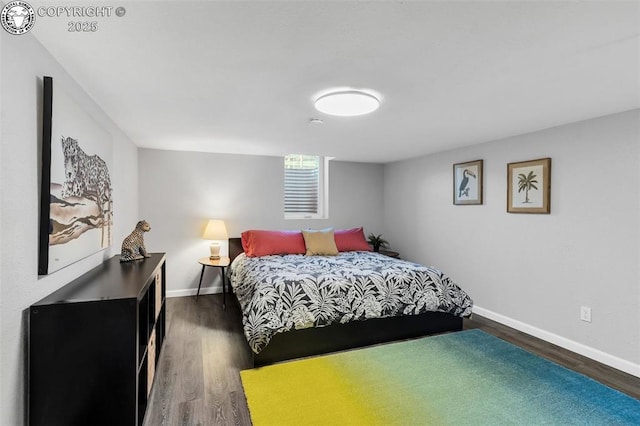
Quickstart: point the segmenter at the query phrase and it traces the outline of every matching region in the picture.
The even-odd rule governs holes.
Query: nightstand
[[[202,269],[200,279],[196,296],[196,302],[201,288],[203,275],[206,267],[220,268],[222,275],[223,304],[223,309],[227,308],[226,307],[226,274],[225,268],[229,266],[230,262],[229,257],[220,257],[220,259],[214,260],[208,257],[204,257],[197,260],[202,265]]]
[[[399,253],[394,251],[388,250],[381,250],[383,249],[379,250],[379,253],[390,257],[399,259],[400,258]]]

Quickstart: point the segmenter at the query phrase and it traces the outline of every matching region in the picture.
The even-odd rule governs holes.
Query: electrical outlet
[[[587,322],[591,322],[591,308],[586,306],[581,306],[580,315],[580,319],[583,321]]]

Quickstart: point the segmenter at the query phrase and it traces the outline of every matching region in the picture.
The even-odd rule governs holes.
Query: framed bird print
[[[483,159],[462,163],[453,164],[453,205],[479,205],[483,203]]]
[[[507,184],[508,188],[507,199],[507,212],[512,213],[529,213],[550,214],[551,166],[551,158],[543,158],[534,160],[521,162],[511,163],[507,164]]]

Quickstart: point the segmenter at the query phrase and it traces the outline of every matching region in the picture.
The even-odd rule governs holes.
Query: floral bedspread
[[[350,321],[404,315],[413,315],[431,311],[447,312],[457,316],[465,317],[470,315],[473,303],[469,296],[447,276],[436,269],[370,252],[344,252],[335,256],[276,255],[260,257],[248,257],[242,254],[235,259],[230,268],[230,280],[242,308],[244,331],[250,346],[255,353],[259,353],[268,343],[274,334],[294,329],[325,326],[335,322],[345,323]]]

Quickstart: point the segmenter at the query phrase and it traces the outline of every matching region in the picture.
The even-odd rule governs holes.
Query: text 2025
[[[98,21],[69,21],[68,24],[68,32],[94,32],[98,30]]]

